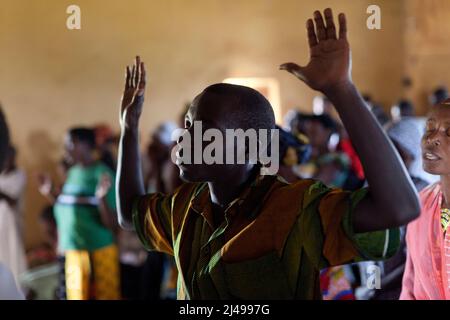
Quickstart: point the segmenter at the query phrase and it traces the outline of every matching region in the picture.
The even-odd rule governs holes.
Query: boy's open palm
[[[126,68],[126,73],[125,86],[121,102],[121,110],[120,117],[122,128],[133,128],[137,127],[139,118],[142,112],[146,83],[146,73],[144,64],[138,55],[132,68],[128,66]]]
[[[351,82],[351,58],[349,44],[347,40],[347,32],[346,19],[344,14],[339,14],[339,37],[337,37],[332,11],[330,8],[324,10],[325,22],[322,15],[318,10],[314,14],[314,23],[312,19],[307,20],[307,27],[308,39],[310,50],[310,62],[304,67],[300,66],[294,63],[286,63],[280,66],[280,69],[288,71],[304,82],[313,89],[324,92],[333,87]]]

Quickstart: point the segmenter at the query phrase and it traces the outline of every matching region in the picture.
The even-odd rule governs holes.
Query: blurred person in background
[[[17,283],[13,274],[9,268],[5,265],[0,262],[0,300],[22,300],[25,298],[22,292],[18,288]],[[1,106],[0,107],[0,171],[4,171],[5,163],[7,158],[7,154],[10,144],[10,135],[8,126],[5,115]]]
[[[415,115],[415,109],[413,103],[410,101],[405,99],[401,99],[398,103],[391,107],[391,116],[393,121],[397,121],[403,118],[408,117],[414,117]]]
[[[450,97],[449,96],[448,90],[446,86],[439,86],[433,90],[429,97],[429,104],[432,106],[436,106],[440,104],[442,102],[443,102]]]
[[[344,127],[341,126],[328,115],[324,114],[318,116],[316,115],[304,116],[302,120],[302,126],[306,137],[311,145],[311,160],[307,163],[299,166],[298,171],[299,175],[304,178],[312,178],[317,174],[318,162],[320,158],[330,153],[340,153],[345,154],[349,161],[350,168],[346,174],[346,178],[342,187],[346,190],[355,190],[362,187],[364,179],[364,172],[360,161]]]
[[[0,233],[1,237],[0,246],[0,262],[9,267],[18,282],[18,276],[26,270],[26,262],[23,241],[23,202],[26,179],[24,172],[16,167],[16,152],[13,146],[9,146],[6,153],[6,159],[4,169],[0,176]]]
[[[325,154],[317,160],[317,169],[315,174],[313,178],[319,181],[321,181],[325,184],[330,187],[337,188],[343,188],[348,177],[350,170],[350,161],[348,157],[343,153],[334,152]]]
[[[291,133],[277,126],[276,128],[279,130],[279,162],[280,166],[279,168],[278,175],[282,177],[288,182],[292,183],[302,178],[299,175],[296,171],[297,166],[306,162],[310,160],[309,159],[311,154],[311,146],[303,141],[299,139]]]
[[[314,160],[318,159],[320,156],[334,150],[337,142],[333,139],[333,135],[337,133],[337,124],[329,115],[323,114],[321,115],[313,115],[305,119],[304,126],[305,135],[308,137],[311,148],[311,159]]]
[[[67,134],[65,144],[66,158],[70,161],[71,166],[67,173],[67,177],[59,194],[52,190],[51,183],[45,181],[46,193],[55,198],[54,211],[58,232],[58,254],[64,258],[66,298],[70,300],[103,299],[120,299],[120,279],[118,249],[115,243],[114,233],[117,225],[115,217],[114,172],[96,157],[96,137],[93,129],[80,127],[69,130]]]
[[[450,221],[450,98],[432,107],[426,122],[426,129],[421,141],[421,150],[424,171],[440,177],[439,181],[427,187],[420,192],[421,208],[421,215],[407,226],[406,243],[408,249],[407,258],[402,284],[400,299],[405,300],[437,300],[450,299],[450,253],[448,244],[450,240],[448,229]]]
[[[114,172],[116,171],[117,161],[117,138],[110,126],[105,124],[98,124],[93,127],[95,134],[96,145],[98,154],[98,159]]]
[[[176,165],[172,162],[171,155],[172,149],[176,142],[171,139],[173,133],[178,127],[174,122],[164,122],[158,126],[156,130],[151,134],[150,141],[148,145],[144,159],[145,164],[144,167],[145,174],[144,183],[146,184],[148,192],[169,192],[173,190],[183,182],[179,178],[178,171]]]

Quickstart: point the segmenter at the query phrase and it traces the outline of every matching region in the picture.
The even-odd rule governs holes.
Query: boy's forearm
[[[335,106],[346,128],[358,154],[361,159],[369,186],[371,199],[377,209],[377,217],[373,217],[381,226],[388,225],[395,225],[409,222],[416,217],[420,209],[416,191],[408,174],[396,150],[365,103],[354,85],[350,83],[332,89],[326,92],[327,96]]]
[[[123,228],[132,229],[132,209],[133,203],[137,197],[144,195],[145,191],[143,181],[140,157],[138,133],[138,128],[124,128],[122,131],[119,147],[119,152],[117,176],[117,202],[118,206],[117,210],[119,223]]]

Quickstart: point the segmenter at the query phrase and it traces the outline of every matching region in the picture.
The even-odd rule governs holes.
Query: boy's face
[[[446,175],[450,174],[450,105],[441,104],[437,106],[433,107],[426,124],[426,130],[421,143],[422,147],[423,169],[427,172],[434,175]]]
[[[178,165],[180,172],[180,177],[184,180],[191,182],[211,182],[223,179],[238,168],[240,165],[214,164],[207,164],[202,160],[200,164],[193,164],[195,151],[202,152],[210,142],[203,142],[203,137],[196,137],[194,133],[194,122],[201,121],[202,129],[202,136],[205,131],[209,129],[217,129],[225,136],[226,129],[236,129],[226,125],[225,120],[230,117],[230,110],[231,104],[224,100],[223,98],[211,93],[202,93],[194,99],[186,115],[184,124],[185,132],[182,136],[183,137],[189,133],[191,141],[191,164],[184,164]],[[194,150],[194,140],[202,141],[201,150]],[[225,150],[225,140],[222,148]]]

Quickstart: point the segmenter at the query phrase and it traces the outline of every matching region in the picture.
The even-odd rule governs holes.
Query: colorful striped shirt
[[[399,229],[394,229],[354,235],[352,224],[352,214],[356,205],[367,193],[366,188],[353,193],[329,188],[319,182],[304,179],[291,185],[276,176],[259,176],[226,208],[224,222],[214,229],[212,207],[207,183],[189,183],[181,185],[172,195],[150,194],[136,200],[133,212],[134,226],[147,249],[165,252],[174,256],[179,273],[178,280],[178,299],[322,299],[319,278],[321,269],[362,260],[377,260],[392,256],[399,246]]]

